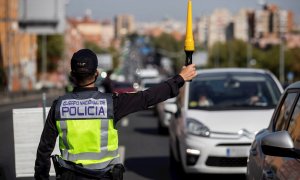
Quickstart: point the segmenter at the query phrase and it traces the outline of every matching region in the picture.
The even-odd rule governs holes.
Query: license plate
[[[247,147],[248,148],[244,147],[229,147],[231,148],[227,148],[226,151],[226,156],[229,157],[248,157],[249,153],[249,148]]]

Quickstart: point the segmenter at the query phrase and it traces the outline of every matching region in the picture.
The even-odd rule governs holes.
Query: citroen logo
[[[252,139],[252,137],[253,139],[255,134],[251,132],[246,129],[242,129],[238,131],[238,133],[240,136],[244,136]]]

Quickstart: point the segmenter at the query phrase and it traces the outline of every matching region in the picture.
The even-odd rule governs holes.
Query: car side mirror
[[[175,114],[178,110],[178,109],[176,104],[171,103],[169,104],[165,104],[164,109],[164,111],[168,113]]]
[[[264,154],[272,156],[287,157],[295,158],[299,158],[300,156],[300,154],[295,150],[293,141],[288,132],[286,131],[280,131],[272,133],[271,133],[262,138],[261,145],[262,150]]]

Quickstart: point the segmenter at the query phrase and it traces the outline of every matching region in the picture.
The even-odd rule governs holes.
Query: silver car
[[[268,127],[260,131],[256,136],[251,146],[250,153],[247,165],[247,179],[251,180],[270,179],[275,180],[279,179],[298,180],[300,179],[300,107],[300,101],[299,97],[300,93],[300,82],[297,82],[287,87],[278,104],[274,112],[270,123]]]

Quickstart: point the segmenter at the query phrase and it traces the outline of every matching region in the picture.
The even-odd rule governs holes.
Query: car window
[[[201,74],[195,79],[190,83],[189,96],[189,109],[206,109],[210,110],[219,109],[253,109],[274,108],[279,100],[281,93],[278,86],[272,78],[268,74],[264,74],[251,72],[218,72],[214,73]]]
[[[279,109],[279,114],[277,115],[277,119],[274,121],[276,122],[275,127],[275,131],[277,131],[284,130],[288,122],[288,118],[291,112],[291,108],[295,99],[297,95],[297,93],[288,93],[284,101]]]
[[[289,124],[288,131],[293,139],[295,148],[300,149],[300,100],[298,99],[296,106],[295,105],[294,111],[292,115],[292,117]]]

